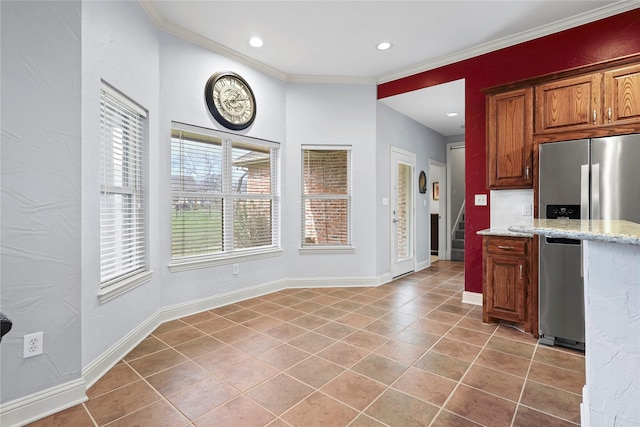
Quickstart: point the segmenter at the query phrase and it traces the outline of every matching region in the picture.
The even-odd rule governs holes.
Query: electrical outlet
[[[43,332],[39,332],[28,335],[25,335],[24,338],[23,357],[26,358],[42,354],[43,352]]]
[[[487,195],[485,194],[475,194],[475,206],[487,206]]]
[[[232,264],[232,274],[234,275],[238,275],[239,273],[239,264],[235,263],[237,264]]]

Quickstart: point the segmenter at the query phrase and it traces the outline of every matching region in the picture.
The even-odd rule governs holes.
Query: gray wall
[[[429,176],[429,159],[445,162],[445,139],[442,135],[403,115],[382,103],[377,101],[376,151],[377,151],[375,184],[377,188],[375,201],[377,220],[376,232],[377,238],[377,255],[376,260],[377,274],[381,275],[389,272],[390,264],[390,231],[391,223],[390,206],[382,206],[382,197],[390,198],[390,155],[392,145],[416,154],[416,211],[416,263],[428,263],[430,259],[430,215],[428,199],[431,193],[419,194],[417,190],[418,173],[422,170]],[[427,207],[423,204],[427,200]]]
[[[389,196],[389,156],[391,144],[418,154],[417,170],[427,170],[428,158],[444,161],[442,136],[376,102],[376,85],[349,85],[286,83],[159,30],[137,2],[1,2],[2,24],[2,243],[0,308],[15,321],[15,327],[1,344],[1,404],[35,394],[57,385],[79,382],[82,390],[84,377],[106,367],[124,339],[132,339],[159,311],[273,282],[338,281],[372,284],[389,277],[389,211],[379,200]],[[232,276],[230,264],[177,272],[170,272],[170,155],[169,132],[172,120],[221,130],[207,111],[203,96],[204,85],[211,74],[228,68],[241,74],[253,86],[258,102],[258,115],[252,127],[240,133],[281,143],[282,219],[282,255],[240,263],[240,275]],[[99,89],[101,78],[148,110],[149,137],[147,181],[150,281],[106,303],[99,303]],[[304,144],[347,144],[353,146],[353,254],[300,254],[300,146]],[[429,259],[428,210],[418,197],[418,263]],[[45,355],[22,359],[22,335],[43,330]]]
[[[2,118],[1,171],[2,176],[0,309],[12,319],[15,327],[0,343],[1,373],[1,400],[6,401],[80,378],[81,374],[81,226],[81,164],[80,160],[81,138],[80,104],[81,32],[80,3],[76,1],[56,2],[3,2],[1,6],[1,48]],[[44,331],[44,355],[23,359],[23,335]]]

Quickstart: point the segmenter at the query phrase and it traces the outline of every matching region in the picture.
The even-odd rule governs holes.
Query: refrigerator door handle
[[[581,189],[581,206],[580,219],[589,219],[589,165],[584,163],[581,167],[581,179],[580,183]]]
[[[591,177],[591,215],[589,219],[594,220],[601,220],[600,209],[600,177],[599,179],[600,171],[600,164],[596,163],[592,164]]]

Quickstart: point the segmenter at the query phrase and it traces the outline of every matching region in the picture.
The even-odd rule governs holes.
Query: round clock
[[[241,130],[250,126],[255,119],[256,111],[256,104],[254,95],[250,87],[246,81],[236,73],[230,72],[219,72],[212,75],[207,82],[205,88],[205,97],[208,108],[212,115],[219,123],[227,128],[234,130]]]

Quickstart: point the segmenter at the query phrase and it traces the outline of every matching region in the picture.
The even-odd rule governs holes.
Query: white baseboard
[[[418,263],[417,263],[415,271],[417,272],[422,270],[431,266],[431,261],[432,260],[428,259],[422,262]]]
[[[94,384],[117,363],[155,330],[162,323],[179,318],[289,288],[355,287],[378,286],[391,281],[389,273],[377,277],[307,278],[280,280],[267,283],[164,308],[156,312],[85,367],[82,372],[82,378],[21,398],[0,405],[0,427],[19,427],[71,407],[87,400],[86,390]]]
[[[86,384],[84,379],[77,379],[0,405],[0,426],[7,427],[19,427],[84,402],[88,400],[86,393]]]
[[[464,303],[481,306],[483,305],[483,302],[482,293],[463,291],[462,302]]]

